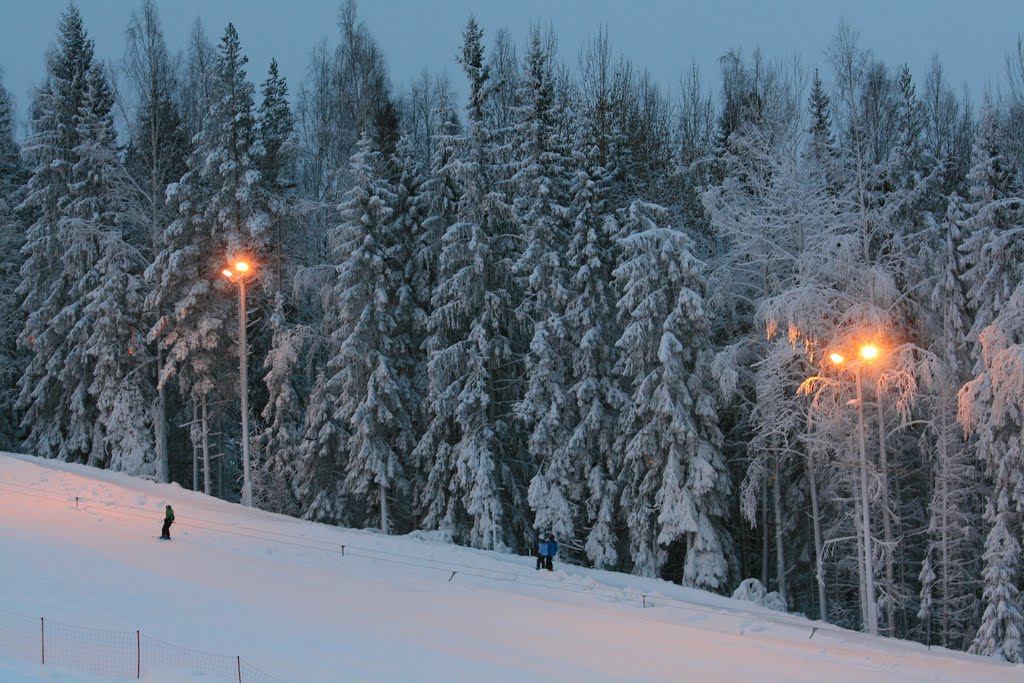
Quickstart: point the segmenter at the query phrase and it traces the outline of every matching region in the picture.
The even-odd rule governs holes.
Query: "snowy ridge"
[[[537,573],[530,558],[452,546],[426,534],[396,537],[317,524],[225,503],[172,485],[161,485],[116,473],[19,455],[3,455],[0,466],[0,582],[13,588],[0,608],[108,630],[140,628],[158,638],[208,652],[237,652],[262,670],[290,681],[381,680],[493,681],[546,679],[572,681],[752,680],[767,681],[1019,681],[1024,668],[907,642],[870,637],[824,624],[810,637],[815,622],[657,580],[557,564],[555,573]],[[162,508],[169,502],[178,514],[171,544],[155,544]]]

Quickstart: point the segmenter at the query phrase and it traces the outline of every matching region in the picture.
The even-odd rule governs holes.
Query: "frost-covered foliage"
[[[16,208],[20,202],[25,170],[14,135],[16,122],[13,98],[0,81],[0,255],[0,348],[0,398],[0,446],[9,450],[17,447],[17,420],[15,406],[18,394],[17,381],[22,372],[24,359],[17,347],[17,339],[24,323],[20,315],[17,289],[20,282],[21,252],[24,236],[22,218]]]
[[[725,593],[744,577],[759,577],[759,602],[852,627],[879,632],[1021,660],[1024,520],[1024,353],[1023,60],[1011,54],[1008,86],[975,113],[969,98],[951,89],[936,58],[925,75],[879,60],[843,23],[819,68],[727,51],[716,83],[691,66],[676,102],[599,31],[580,49],[578,69],[562,63],[554,31],[531,27],[524,41],[499,28],[488,43],[474,18],[466,26],[459,57],[468,85],[461,101],[443,74],[420,73],[408,89],[390,80],[384,52],[349,0],[340,7],[337,40],[314,45],[304,80],[290,88],[272,60],[255,98],[238,34],[230,23],[215,47],[197,22],[181,47],[165,44],[155,1],[146,0],[130,15],[116,93],[73,4],[64,13],[20,150],[10,96],[0,93],[0,445],[172,481],[235,501],[239,471],[238,293],[220,272],[236,255],[251,258],[247,326],[255,500],[263,507],[321,522],[430,534],[481,548],[530,552],[537,529],[556,532],[564,561],[658,577]],[[856,353],[868,341],[880,350],[872,361]]]
[[[144,294],[141,278],[144,261],[122,238],[121,228],[127,179],[117,152],[112,113],[114,99],[103,67],[95,60],[78,11],[71,6],[61,19],[61,48],[50,64],[48,87],[37,92],[33,138],[29,145],[35,168],[28,182],[24,208],[38,217],[27,234],[20,292],[27,321],[19,339],[29,352],[29,364],[21,378],[19,403],[29,432],[25,443],[41,455],[124,470],[134,474],[152,474],[152,441],[146,379],[136,373],[140,360],[131,353],[141,319]]]
[[[725,584],[728,569],[725,553],[730,541],[722,523],[732,486],[721,450],[722,436],[717,423],[716,401],[709,370],[711,356],[709,319],[703,304],[706,285],[702,264],[692,255],[692,244],[682,231],[659,224],[666,219],[663,208],[634,201],[623,219],[622,262],[613,272],[621,295],[617,307],[623,332],[616,344],[621,353],[618,370],[631,397],[621,419],[619,445],[623,453],[621,505],[627,520],[634,573],[656,577],[667,559],[667,547],[676,542],[685,542],[684,584],[715,589]]]
[[[228,347],[226,324],[233,311],[234,297],[219,273],[234,257],[255,257],[266,240],[269,221],[260,195],[258,161],[263,151],[256,138],[252,84],[247,82],[238,34],[229,23],[219,48],[215,67],[214,96],[202,129],[196,134],[186,173],[179,182],[168,185],[167,200],[177,206],[177,217],[164,231],[163,246],[146,272],[153,285],[147,304],[160,314],[149,334],[167,354],[160,383],[175,377],[193,401],[210,394],[220,383],[217,378],[233,357]]]
[[[513,356],[513,248],[511,210],[498,185],[503,179],[496,164],[494,135],[484,114],[491,88],[483,58],[482,31],[471,17],[464,34],[462,64],[470,83],[467,133],[451,163],[462,190],[454,223],[447,227],[442,238],[438,283],[433,293],[428,356],[430,414],[426,430],[416,447],[418,460],[431,462],[426,490],[420,498],[424,527],[453,530],[459,539],[479,548],[499,548],[506,545],[505,502],[502,490],[506,452],[511,450],[511,403],[515,363]]]

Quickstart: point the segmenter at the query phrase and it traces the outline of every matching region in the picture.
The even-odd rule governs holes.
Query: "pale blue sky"
[[[922,79],[932,55],[938,52],[954,87],[966,83],[976,99],[987,84],[995,84],[1002,78],[1004,57],[1024,28],[1024,0],[690,0],[684,1],[616,0],[361,0],[358,12],[386,52],[394,83],[404,85],[425,66],[434,71],[447,69],[455,85],[461,88],[461,74],[454,60],[467,15],[473,11],[489,37],[505,26],[520,40],[532,21],[551,21],[557,33],[563,59],[574,66],[581,44],[603,24],[607,25],[614,48],[650,71],[659,82],[675,89],[680,74],[695,59],[709,84],[717,83],[717,58],[729,48],[742,48],[747,55],[757,45],[771,58],[799,53],[805,65],[825,67],[824,51],[843,17],[860,32],[861,43],[892,65],[908,62],[918,80]],[[271,57],[276,57],[293,93],[304,73],[312,46],[324,37],[336,44],[336,18],[340,0],[175,0],[159,2],[166,38],[173,51],[184,45],[193,20],[200,16],[211,39],[216,43],[228,21],[234,21],[250,61],[249,76],[256,83],[262,81]],[[54,43],[58,20],[67,0],[0,0],[0,62],[6,87],[14,94],[23,118],[30,89],[44,77],[44,51]],[[137,0],[79,0],[79,6],[100,58],[118,61],[123,54],[125,26]]]

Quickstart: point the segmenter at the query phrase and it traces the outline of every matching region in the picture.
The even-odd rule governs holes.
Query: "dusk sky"
[[[425,67],[433,71],[447,70],[457,88],[462,79],[454,59],[467,16],[475,12],[488,37],[504,26],[520,41],[532,21],[552,22],[558,37],[561,57],[575,67],[580,46],[604,23],[608,28],[613,47],[650,72],[663,86],[676,89],[680,73],[695,59],[707,83],[715,88],[718,80],[717,58],[729,48],[741,48],[747,55],[759,45],[769,58],[799,54],[805,65],[826,67],[824,53],[840,20],[845,19],[860,33],[861,43],[893,66],[907,61],[920,81],[934,53],[940,55],[952,86],[968,85],[976,102],[984,88],[1001,80],[1005,55],[1024,28],[1024,3],[1019,0],[869,0],[825,2],[818,0],[724,0],[717,2],[674,2],[591,0],[447,0],[438,3],[419,0],[362,0],[358,12],[385,51],[394,83],[401,88]],[[200,17],[213,43],[218,41],[228,21],[234,21],[250,60],[249,75],[256,84],[263,79],[271,57],[277,58],[294,94],[306,68],[311,48],[323,38],[336,45],[339,0],[179,0],[158,3],[167,41],[173,52],[183,46],[194,19]],[[31,88],[44,78],[44,52],[55,40],[59,16],[67,4],[64,0],[0,0],[0,63],[6,88],[14,94],[23,121]],[[125,30],[131,10],[140,4],[134,0],[81,0],[79,6],[100,58],[117,62],[123,57]]]

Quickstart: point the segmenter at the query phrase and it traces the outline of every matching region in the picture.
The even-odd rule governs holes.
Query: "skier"
[[[174,521],[174,513],[172,507],[168,504],[165,511],[165,517],[160,538],[164,540],[169,540],[171,539],[169,531],[171,526]]]
[[[549,571],[553,571],[553,558],[558,550],[558,544],[553,533],[549,533],[546,545],[547,551],[545,561],[545,568]]]

